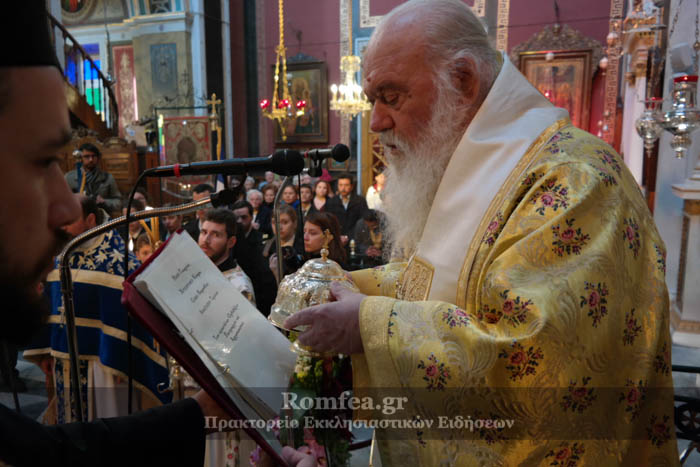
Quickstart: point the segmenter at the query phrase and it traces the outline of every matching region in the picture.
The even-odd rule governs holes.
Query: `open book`
[[[135,316],[143,322],[143,306],[134,305],[133,293],[127,295],[127,287],[132,284],[147,301],[167,317],[187,345],[196,355],[233,403],[243,417],[250,420],[272,420],[279,414],[283,403],[283,393],[286,389],[295,364],[295,354],[291,352],[289,342],[223,275],[185,231],[173,235],[163,247],[131,277],[125,287],[125,302]],[[257,430],[276,451],[281,451],[281,447],[271,431]],[[144,322],[159,340],[168,337],[160,327]],[[202,375],[193,368],[195,379],[204,389],[209,375]],[[178,349],[172,349],[164,342],[165,347],[177,358]],[[190,362],[180,362],[188,372]]]

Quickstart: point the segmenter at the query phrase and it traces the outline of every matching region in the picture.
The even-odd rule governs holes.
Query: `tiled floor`
[[[46,392],[44,382],[44,375],[38,367],[20,358],[17,366],[21,377],[27,385],[27,392],[19,394],[20,405],[22,412],[31,417],[35,418],[39,417],[46,407],[47,403]],[[674,384],[677,392],[682,392],[683,394],[700,398],[700,380],[696,381],[696,376],[674,372]],[[682,365],[700,366],[700,349],[673,345],[673,364]],[[351,460],[351,465],[355,467],[366,466],[369,453],[369,447],[362,450],[355,452]],[[700,467],[700,453],[694,451],[684,465],[688,467]],[[7,392],[0,392],[0,403],[10,407],[14,407],[12,394]],[[680,440],[678,444],[680,454],[687,446],[688,442]],[[369,433],[360,433],[358,438],[370,437]]]

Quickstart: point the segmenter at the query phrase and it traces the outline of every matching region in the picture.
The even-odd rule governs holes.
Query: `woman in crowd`
[[[322,212],[325,210],[325,205],[331,191],[331,187],[328,181],[322,180],[318,180],[315,185],[314,190],[314,194],[313,204],[316,210]]]
[[[286,204],[291,206],[295,208],[299,205],[299,200],[298,193],[295,186],[290,184],[283,187],[282,196],[282,200]]]
[[[253,208],[253,227],[264,234],[270,234],[271,232],[270,221],[271,209],[267,207],[263,206],[263,195],[258,189],[252,189],[246,192],[246,200],[250,203]]]
[[[271,211],[273,210],[274,200],[277,193],[278,187],[274,184],[269,184],[264,186],[261,190],[263,195],[263,201],[262,206],[266,207]]]
[[[376,174],[374,179],[375,183],[368,188],[366,195],[366,201],[369,209],[378,210],[382,210],[383,205],[383,201],[381,195],[385,185],[386,178],[383,172],[384,169],[382,169]]]
[[[284,263],[284,275],[294,272],[303,262],[304,247],[303,238],[296,234],[297,226],[297,214],[294,208],[288,205],[280,205],[279,210],[280,238],[283,251]],[[276,240],[274,236],[265,245],[263,249],[263,255],[269,259],[270,268],[277,279],[277,269]],[[276,229],[274,212],[271,219],[271,225],[274,233]]]
[[[255,179],[251,176],[247,176],[244,182],[244,189],[246,193],[251,190],[254,189],[255,185]]]
[[[332,213],[314,211],[308,214],[305,221],[304,228],[304,259],[318,258],[324,243],[324,233],[327,229],[333,237],[328,246],[329,253],[328,258],[338,263],[345,269],[346,257],[346,252],[341,243],[340,238],[340,226],[336,217]]]

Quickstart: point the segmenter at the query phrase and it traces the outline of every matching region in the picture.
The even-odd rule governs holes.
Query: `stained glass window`
[[[150,13],[153,14],[163,13],[167,13],[172,11],[171,0],[150,0]]]

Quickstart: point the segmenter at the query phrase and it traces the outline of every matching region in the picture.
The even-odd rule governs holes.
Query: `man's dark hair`
[[[379,220],[377,213],[377,211],[372,209],[368,209],[363,216],[363,220],[364,220],[368,222],[378,222]]]
[[[142,194],[146,200],[146,202],[149,202],[149,196],[147,191],[145,187],[140,186],[135,189],[135,192]]]
[[[235,216],[232,211],[225,208],[214,208],[206,211],[204,221],[208,221],[225,225],[228,239],[236,235],[237,231],[237,225]]]
[[[85,219],[91,214],[95,214],[96,225],[100,225],[103,221],[102,217],[102,212],[99,208],[95,199],[91,197],[84,196],[83,198],[81,195],[82,218]]]
[[[101,153],[99,149],[94,144],[90,143],[83,143],[79,148],[79,150],[83,151],[87,151],[92,153],[96,155],[98,158],[101,157]]]
[[[131,203],[131,208],[130,212],[132,213],[138,211],[142,211],[144,210],[146,206],[142,199],[133,199]],[[126,208],[127,204],[129,200],[129,195],[125,195],[122,200],[122,207]]]
[[[247,201],[243,200],[236,201],[233,205],[231,210],[234,211],[238,209],[245,208],[247,208],[252,218],[253,214],[253,208],[251,204]]]
[[[300,185],[299,192],[301,192],[301,188],[308,188],[313,194],[313,190],[310,184],[305,184],[307,183]]]
[[[214,193],[215,189],[209,184],[204,183],[198,185],[193,188],[193,193],[195,193],[199,194],[204,192],[207,191],[211,193]]]
[[[341,180],[342,179],[346,179],[350,181],[351,185],[354,185],[354,176],[349,173],[342,173],[337,177],[337,181]]]

